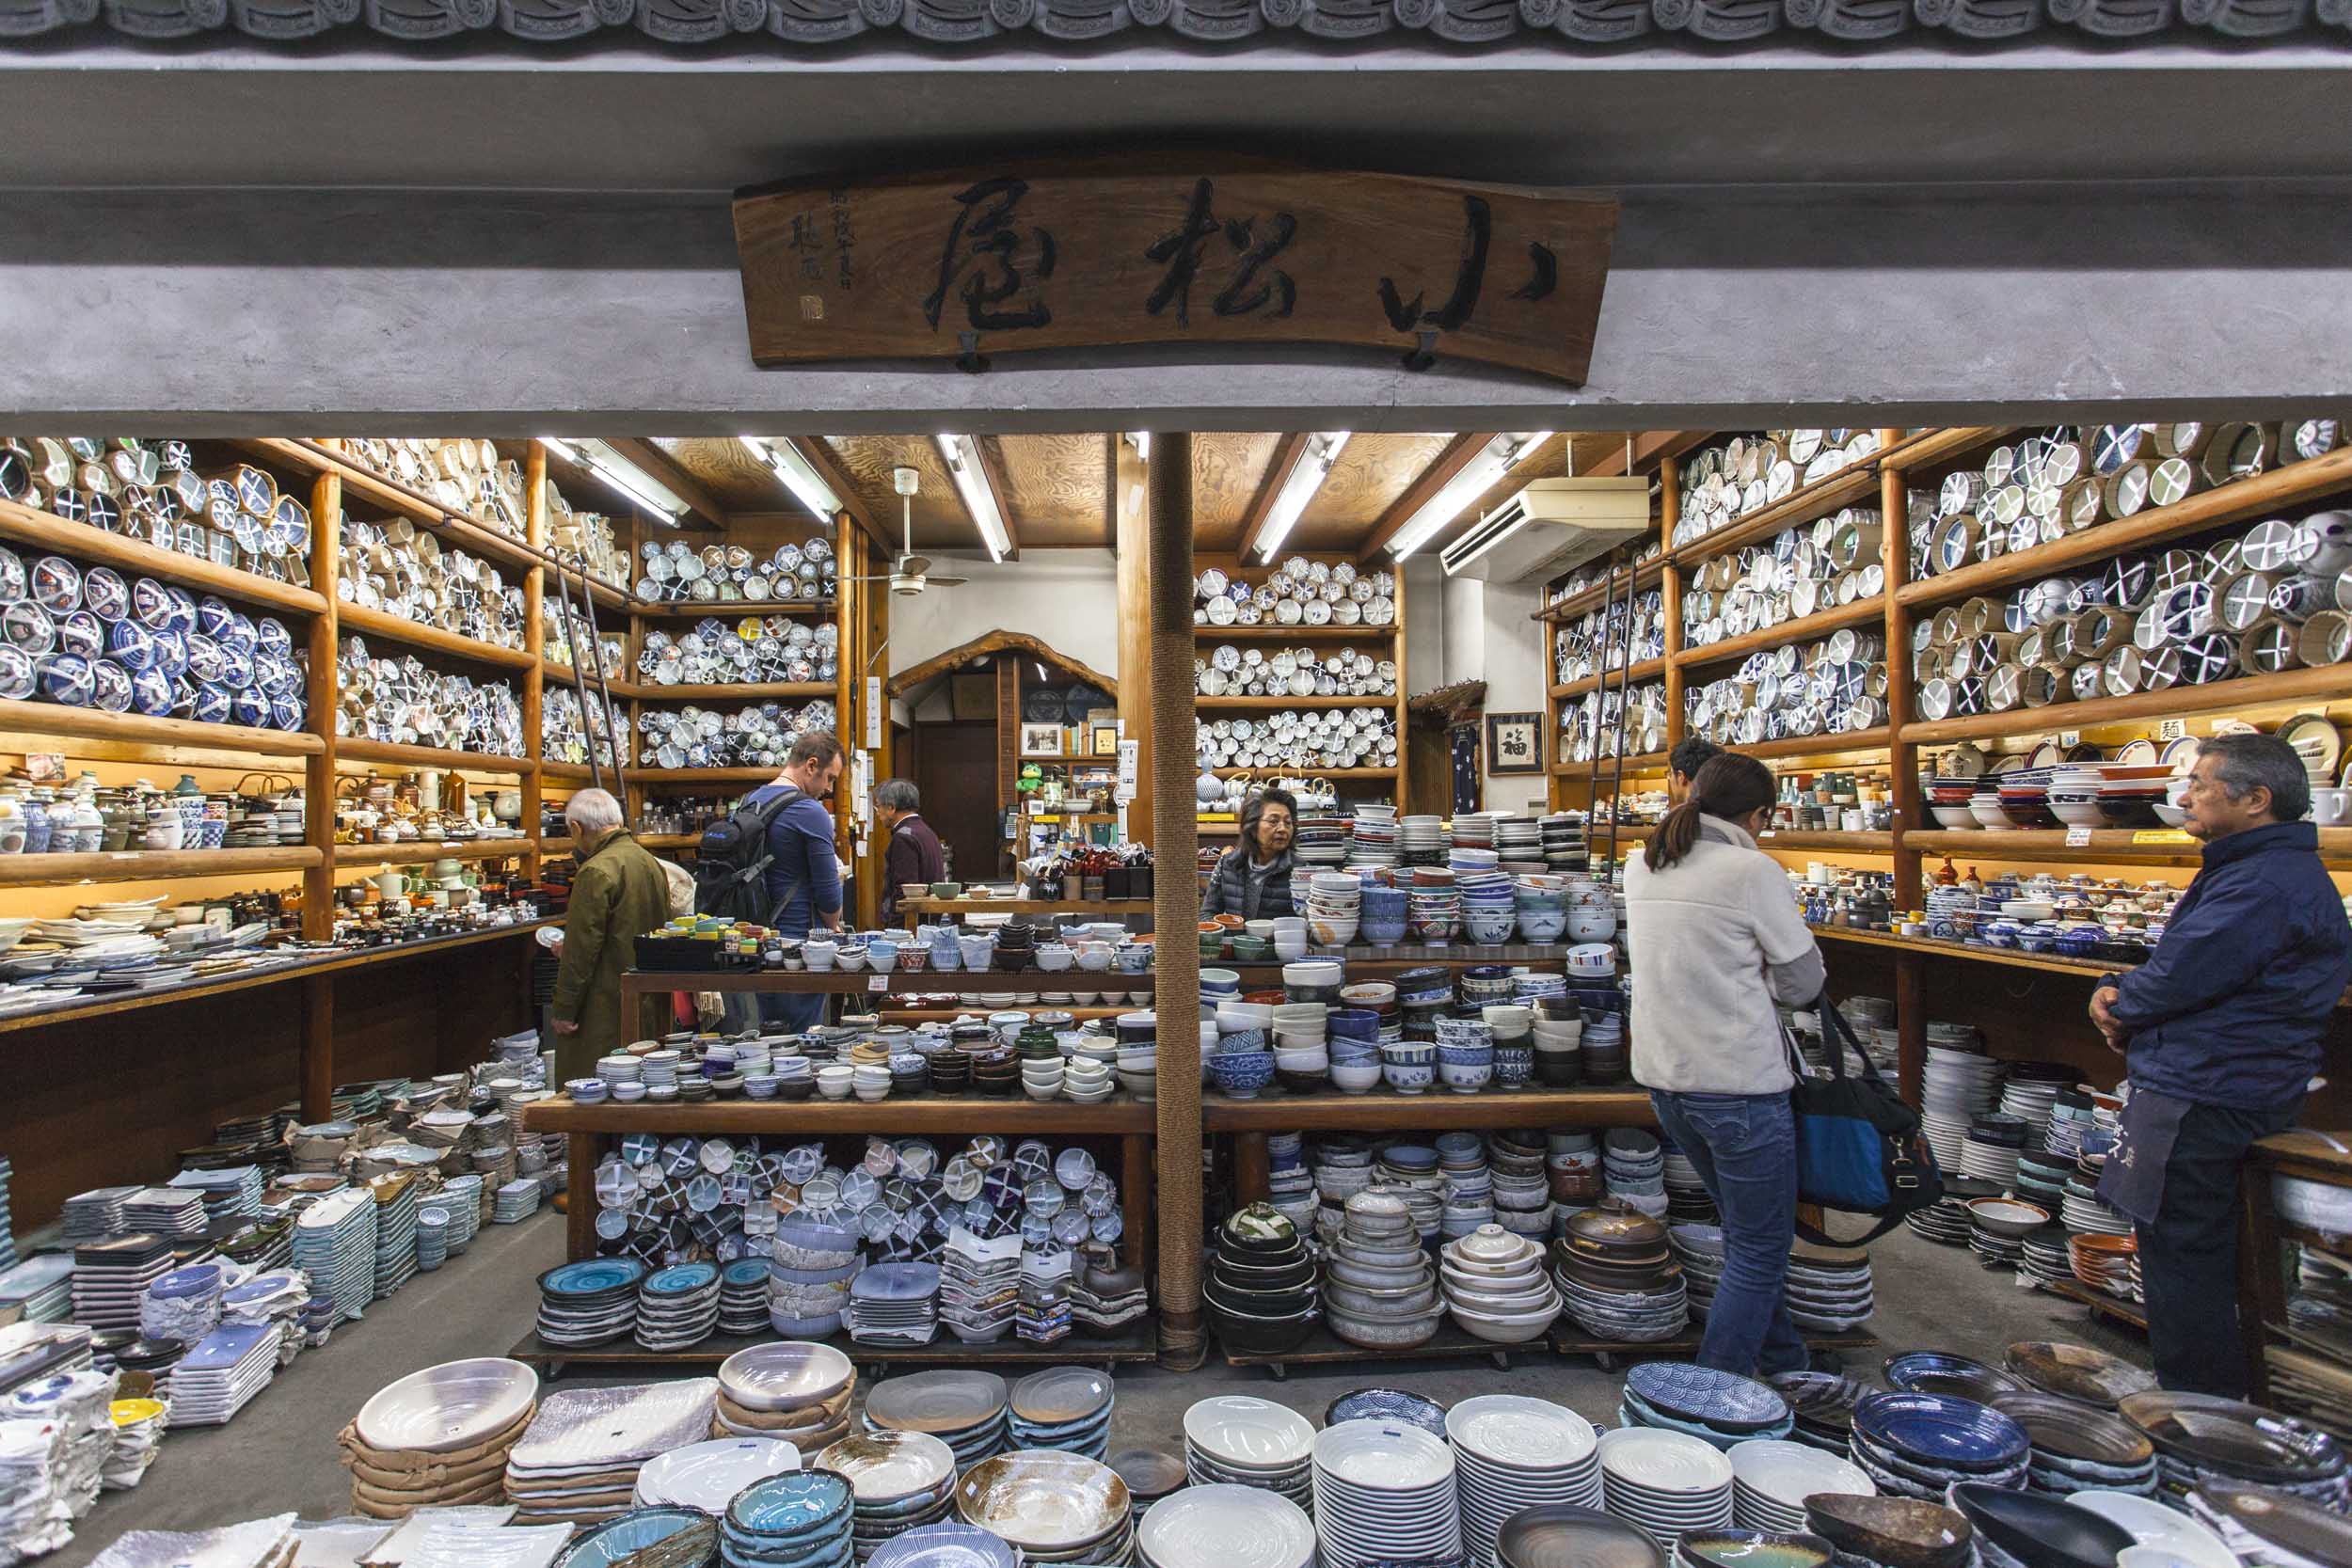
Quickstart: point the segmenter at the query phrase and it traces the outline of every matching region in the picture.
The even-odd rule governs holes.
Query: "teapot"
[[[1218,778],[1213,770],[1204,768],[1196,781],[1197,797],[1200,802],[1214,806],[1229,799],[1229,782]],[[1229,781],[1232,784],[1237,784],[1242,781]]]
[[[410,885],[407,874],[387,863],[377,874],[368,879],[373,883],[381,899],[389,902],[404,897]]]

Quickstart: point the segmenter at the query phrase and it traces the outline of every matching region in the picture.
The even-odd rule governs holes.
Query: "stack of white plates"
[[[1194,1486],[1240,1485],[1278,1493],[1303,1511],[1312,1508],[1311,1465],[1316,1433],[1305,1417],[1272,1402],[1251,1396],[1227,1395],[1197,1402],[1187,1409],[1184,1421],[1186,1472]]]
[[[1806,1530],[1805,1498],[1824,1492],[1874,1497],[1879,1489],[1869,1476],[1847,1459],[1800,1441],[1763,1439],[1739,1444],[1728,1451],[1734,1475],[1733,1523],[1738,1528],[1793,1533]]]
[[[144,1232],[76,1247],[70,1280],[72,1321],[93,1329],[137,1329],[149,1286],[173,1270],[175,1257],[169,1239]]]
[[[936,1331],[941,1269],[937,1263],[897,1261],[870,1265],[852,1279],[846,1321],[851,1339],[860,1344],[929,1344]]]
[[[418,1269],[416,1223],[420,1198],[417,1181],[401,1182],[392,1197],[378,1201],[373,1265],[373,1296],[379,1299],[390,1295],[414,1275]]]
[[[1993,1109],[2000,1095],[2001,1062],[1978,1053],[1931,1044],[1928,1048],[1922,1085],[1922,1119],[1924,1131],[1943,1167],[1956,1171],[1962,1167],[1963,1148],[1971,1119]]]
[[[134,1185],[94,1189],[65,1199],[60,1215],[64,1240],[70,1243],[102,1240],[124,1232],[123,1207],[125,1200],[143,1190]]]
[[[1454,1444],[1464,1548],[1473,1568],[1486,1568],[1496,1560],[1496,1540],[1505,1521],[1523,1509],[1560,1504],[1599,1509],[1603,1501],[1597,1433],[1591,1423],[1572,1411],[1543,1401],[1514,1395],[1477,1396],[1454,1404],[1445,1416],[1446,1434]]]
[[[267,1386],[276,1372],[279,1335],[275,1325],[230,1324],[215,1328],[177,1364],[171,1375],[170,1419],[173,1427],[225,1424]]]
[[[365,1188],[348,1188],[326,1195],[301,1212],[294,1227],[294,1262],[309,1275],[314,1289],[335,1301],[339,1321],[358,1318],[373,1294],[376,1208],[373,1193]]]
[[[1667,1549],[1687,1529],[1722,1529],[1731,1524],[1735,1473],[1726,1453],[1700,1438],[1661,1429],[1628,1427],[1602,1433],[1598,1441],[1606,1511],[1638,1527]]]
[[[2134,1234],[2132,1220],[2097,1199],[2095,1187],[2088,1180],[2078,1179],[2068,1182],[2059,1217],[2069,1231],[2125,1235]]]
[[[492,1221],[497,1224],[514,1224],[530,1217],[538,1211],[542,1195],[540,1182],[534,1178],[519,1178],[500,1186],[495,1193]]]
[[[1453,1560],[1462,1552],[1455,1460],[1447,1443],[1419,1427],[1400,1421],[1367,1418],[1342,1422],[1316,1434],[1311,1454],[1315,1525],[1324,1568],[1359,1568],[1375,1561],[1400,1560]]]
[[[735,1495],[753,1482],[770,1476],[795,1471],[802,1467],[799,1449],[785,1439],[761,1436],[729,1436],[689,1445],[650,1459],[640,1468],[634,1490],[635,1505],[689,1507],[713,1515],[723,1513]]]
[[[960,1470],[969,1469],[1004,1449],[1009,1425],[1009,1390],[1002,1377],[979,1370],[942,1370],[888,1377],[869,1389],[863,1412],[868,1431],[917,1431],[937,1436],[954,1449]]]
[[[185,1238],[204,1235],[206,1225],[202,1194],[187,1188],[151,1187],[138,1190],[126,1197],[121,1210],[122,1224],[131,1231]]]
[[[1304,1510],[1286,1498],[1253,1487],[1225,1484],[1195,1484],[1156,1500],[1145,1513],[1136,1534],[1139,1568],[1309,1568],[1315,1560],[1317,1539],[1313,1524]]]

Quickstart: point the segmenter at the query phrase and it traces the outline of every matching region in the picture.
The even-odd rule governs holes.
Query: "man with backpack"
[[[748,793],[730,815],[705,831],[697,858],[697,912],[764,924],[790,938],[804,939],[817,925],[841,929],[843,898],[833,820],[825,804],[843,768],[843,749],[832,734],[808,730],[798,736],[777,779]],[[809,1028],[822,1018],[824,996],[812,994],[761,994],[756,1014],[762,1027],[793,1033]],[[735,1016],[730,996],[729,1029],[749,1025],[751,1018]]]

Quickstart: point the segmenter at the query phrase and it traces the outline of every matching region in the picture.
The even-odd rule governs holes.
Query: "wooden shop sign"
[[[1372,173],[1315,170],[1249,161],[1066,160],[865,181],[797,180],[739,192],[734,212],[753,359],[762,367],[877,357],[946,357],[978,371],[991,352],[1181,343],[1244,345],[1305,343],[1401,350],[1416,370],[1445,356],[1520,370],[1581,386],[1587,372],[1618,208],[1612,196]]]

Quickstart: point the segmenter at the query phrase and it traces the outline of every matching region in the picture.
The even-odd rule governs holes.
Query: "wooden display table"
[[[2291,1241],[2343,1258],[2352,1258],[2352,1239],[2328,1236],[2283,1220],[2277,1212],[2273,1195],[2273,1179],[2284,1175],[2341,1188],[2352,1185],[2352,1136],[2296,1130],[2260,1140],[2252,1147],[2241,1179],[2241,1204],[2244,1219],[2241,1262],[2241,1314],[2252,1372],[2252,1399],[2260,1404],[2271,1402],[2266,1354],[2270,1338],[2305,1342],[2287,1326],[2287,1285],[2281,1260],[2280,1244]]]
[[[1148,1316],[1109,1338],[1095,1338],[1077,1330],[1050,1344],[1033,1344],[1011,1334],[993,1344],[966,1345],[943,1326],[931,1343],[922,1346],[858,1344],[843,1333],[825,1341],[860,1365],[868,1379],[884,1376],[893,1369],[943,1365],[1007,1368],[1009,1376],[1019,1376],[1039,1366],[1094,1366],[1111,1373],[1118,1365],[1154,1361],[1159,1352],[1155,1320]],[[714,1335],[685,1350],[648,1352],[628,1338],[602,1346],[578,1349],[548,1345],[535,1332],[525,1335],[508,1353],[511,1358],[538,1368],[550,1382],[575,1364],[599,1376],[625,1367],[662,1367],[672,1375],[689,1375],[689,1368],[707,1373],[738,1351],[775,1341],[776,1335],[740,1336]]]
[[[910,929],[915,928],[924,915],[955,916],[977,913],[1085,914],[1101,919],[1115,919],[1136,916],[1151,917],[1154,910],[1151,897],[1120,900],[1042,899],[979,897],[966,896],[951,899],[925,896],[900,899],[897,908]]]
[[[1099,1135],[1119,1139],[1120,1194],[1125,1225],[1121,1255],[1149,1261],[1154,1259],[1152,1195],[1154,1105],[1120,1093],[1095,1104],[972,1095],[898,1097],[869,1103],[856,1100],[756,1101],[745,1099],[579,1105],[566,1096],[521,1107],[526,1132],[562,1132],[568,1138],[567,1255],[576,1259],[596,1255],[595,1176],[598,1139],[636,1132],[702,1136],[832,1136],[977,1134],[1058,1137]]]

